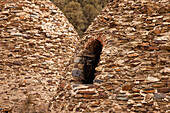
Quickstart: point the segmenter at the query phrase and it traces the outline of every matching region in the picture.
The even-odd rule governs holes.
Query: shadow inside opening
[[[88,52],[89,53],[84,56],[85,58],[85,63],[83,68],[83,72],[84,78],[81,82],[83,83],[81,84],[93,84],[93,80],[95,79],[95,75],[96,71],[95,69],[97,66],[100,60],[100,57],[102,49],[102,45],[100,41],[98,40],[93,40],[89,45],[88,43],[88,47],[86,49]]]

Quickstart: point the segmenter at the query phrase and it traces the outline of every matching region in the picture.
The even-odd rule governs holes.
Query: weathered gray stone
[[[154,99],[164,99],[166,96],[164,93],[154,93]]]
[[[82,75],[82,71],[78,69],[73,69],[72,72],[72,76],[76,77],[80,77]]]

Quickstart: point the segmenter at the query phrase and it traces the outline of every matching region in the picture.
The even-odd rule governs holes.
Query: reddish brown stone
[[[149,45],[149,43],[142,43],[141,46],[144,46],[148,47]]]
[[[65,88],[69,90],[71,89],[71,86],[69,85]]]
[[[94,102],[94,104],[93,102],[91,106],[95,107],[99,106],[100,102]]]
[[[110,86],[112,84],[108,83],[103,83],[102,86]]]
[[[138,110],[142,112],[146,112],[146,109],[144,108],[139,108]]]
[[[167,83],[167,86],[170,87],[170,83]]]
[[[107,96],[107,94],[103,92],[100,92],[98,97],[101,98],[106,98]]]
[[[135,86],[133,85],[126,85],[122,87],[123,92],[124,91],[128,91],[133,89],[132,88]]]
[[[163,50],[170,50],[170,46],[168,45],[162,45],[160,48]]]
[[[166,93],[169,93],[170,91],[170,87],[166,87],[162,88],[160,88],[159,87],[158,92]]]
[[[154,93],[156,91],[154,90],[146,90],[148,91],[143,91],[143,93]]]
[[[146,21],[147,25],[148,24],[152,23],[152,21]]]
[[[108,90],[111,90],[116,89],[114,87],[110,85],[111,86],[106,86],[104,87]]]
[[[62,82],[61,84],[60,82],[60,88],[65,88],[66,84]]]
[[[25,18],[25,16],[22,16],[18,18],[22,19],[21,20]]]
[[[87,105],[83,104],[82,105],[81,103],[80,108],[86,109],[87,107]]]
[[[135,97],[140,97],[142,95],[138,93],[137,94],[133,94],[130,96]]]
[[[159,47],[153,46],[149,46],[149,48],[147,49],[152,50],[159,50]]]
[[[115,69],[116,72],[120,72],[122,70],[120,69]]]
[[[132,92],[135,93],[139,93],[141,91],[137,89],[132,89]]]
[[[135,53],[131,54],[128,55],[129,58],[133,58],[139,56],[139,54]]]
[[[162,28],[161,33],[164,33],[166,31],[163,29]]]
[[[154,88],[160,88],[165,86],[165,84],[155,84],[151,86]]]
[[[154,31],[155,34],[160,34],[162,32],[158,29],[160,28],[156,28]]]
[[[6,113],[11,112],[12,112],[12,109],[9,108],[7,109],[2,110],[2,112]]]
[[[106,80],[109,80],[110,78],[111,77],[107,76],[103,78]]]
[[[127,40],[120,40],[117,42],[121,43],[125,43],[129,41]]]
[[[160,80],[163,82],[170,82],[170,80]]]
[[[94,99],[96,97],[92,95],[85,95],[87,94],[83,95],[84,98],[89,99]]]
[[[79,91],[78,94],[88,94],[93,95],[91,94],[96,94],[96,92],[94,91]]]
[[[135,36],[126,36],[127,39],[135,39]]]

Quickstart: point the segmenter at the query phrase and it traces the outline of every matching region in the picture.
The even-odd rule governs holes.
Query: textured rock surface
[[[93,39],[100,40],[103,45],[102,53],[100,56],[100,61],[96,69],[96,76],[93,85],[88,87],[82,86],[77,86],[73,94],[75,98],[73,104],[77,105],[81,102],[86,104],[86,109],[80,108],[76,111],[101,112],[153,112],[155,113],[160,112],[164,112],[168,113],[169,107],[169,96],[170,88],[169,84],[170,76],[169,70],[170,66],[170,55],[169,48],[170,42],[169,17],[170,17],[169,13],[170,9],[168,0],[126,0],[114,0],[114,2],[111,2],[108,6],[104,8],[101,14],[95,19],[86,32],[86,34],[82,40],[82,43],[86,46],[88,45],[89,41]],[[83,94],[78,92],[82,91],[93,91],[96,93],[89,94],[85,93]],[[80,52],[78,56],[83,56],[83,52]],[[83,46],[79,49],[84,51]],[[78,76],[75,82],[79,80]]]
[[[27,1],[9,4],[0,4],[0,38],[0,93],[0,111],[24,112],[54,112],[65,113],[69,112],[98,113],[112,113],[141,112],[168,113],[169,108],[170,86],[169,82],[170,58],[169,48],[170,43],[169,20],[169,4],[168,0],[115,0],[104,8],[102,12],[94,21],[86,32],[86,34],[79,45],[78,37],[72,26],[68,22],[60,11],[49,2],[40,2],[32,3]],[[89,39],[96,39],[100,41],[103,46],[99,64],[96,68],[96,76],[93,84],[75,84],[76,81],[71,76],[74,63],[78,64],[76,68],[83,67],[79,63],[86,47],[89,45]],[[72,60],[73,52],[78,53],[76,58]],[[81,73],[81,69],[80,72],[75,72],[77,78]],[[77,45],[77,51],[74,50]]]
[[[4,111],[21,112],[30,112],[28,113],[37,112],[45,112],[49,111],[50,102],[55,94],[58,87],[65,87],[66,81],[64,84],[60,84],[60,82],[65,80],[67,77],[71,57],[75,51],[76,43],[79,37],[71,24],[67,20],[62,12],[49,1],[43,1],[35,2],[25,1],[20,0],[20,2],[12,3],[8,3],[0,2],[0,67],[0,112]]]

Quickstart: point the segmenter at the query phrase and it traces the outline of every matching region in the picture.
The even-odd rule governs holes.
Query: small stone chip
[[[72,71],[72,76],[79,77],[80,77],[82,72],[80,71],[82,70],[77,69]]]
[[[74,63],[79,63],[81,61],[81,57],[77,57],[74,59]]]

